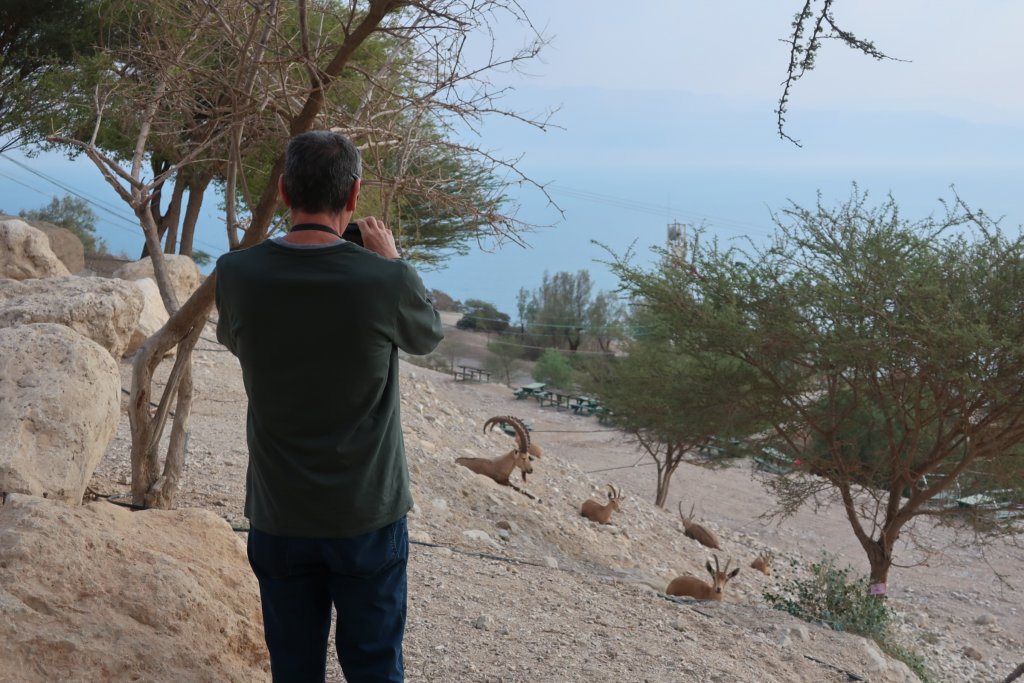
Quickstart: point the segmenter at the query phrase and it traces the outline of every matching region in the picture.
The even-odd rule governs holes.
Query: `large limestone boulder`
[[[0,219],[0,278],[9,278],[17,280],[65,276],[70,274],[68,268],[60,261],[51,248],[47,237],[42,231],[17,218],[2,215]]]
[[[137,286],[129,282],[99,278],[84,278],[68,276],[19,282],[14,280],[0,280],[0,327],[42,322],[52,322],[68,326],[107,349],[115,359],[121,359],[137,325],[143,306],[143,295]]]
[[[118,365],[103,347],[63,325],[45,323],[0,328],[0,492],[17,492],[49,497],[80,505],[87,484],[116,430],[120,413],[120,375]]]
[[[198,287],[201,283],[201,275],[194,261],[188,256],[166,254],[163,256],[172,289],[176,296],[179,306],[185,302]],[[127,263],[119,268],[114,272],[113,277],[128,280],[136,280],[142,278],[150,278],[156,281],[154,269],[150,257],[146,257],[138,261]]]
[[[103,501],[73,508],[43,499],[14,494],[0,508],[0,668],[0,680],[22,683],[80,682],[215,683],[264,683],[270,681],[269,664],[264,643],[257,583],[247,563],[244,545],[226,522],[207,510],[131,511]]]
[[[79,273],[85,269],[85,248],[80,238],[72,231],[49,222],[40,220],[26,220],[30,225],[42,231],[47,237],[51,250],[66,267],[70,273]]]
[[[161,328],[168,321],[169,317],[161,298],[157,284],[153,279],[147,278],[130,281],[139,289],[143,297],[143,307],[138,322],[125,351],[126,355],[134,353],[145,341],[149,337]],[[172,355],[177,347],[173,347],[167,355]]]

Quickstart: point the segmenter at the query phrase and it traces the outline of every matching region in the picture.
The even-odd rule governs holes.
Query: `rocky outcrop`
[[[63,325],[44,323],[0,328],[0,492],[17,492],[59,499],[74,504],[81,502],[87,484],[116,430],[120,411],[120,376],[117,364],[101,346]]]
[[[51,322],[68,326],[107,349],[116,360],[122,357],[136,327],[143,308],[143,296],[138,287],[131,283],[117,280],[68,276],[19,282],[14,280],[0,280],[0,327],[43,322]]]
[[[143,278],[131,281],[143,295],[143,307],[138,322],[125,351],[126,355],[132,354],[144,343],[146,339],[160,329],[167,321],[169,317],[161,298],[158,287],[155,281],[149,278]],[[167,355],[172,355],[177,347],[173,347]]]
[[[18,218],[3,216],[0,220],[0,278],[9,278],[17,280],[36,278],[47,278],[69,275],[69,270],[53,252],[46,234]]]
[[[211,512],[199,510],[150,510],[133,513],[104,501],[74,508],[30,496],[9,495],[0,514],[0,680],[24,683],[48,683],[54,681],[146,681],[152,683],[258,683],[270,681],[256,581],[248,567],[244,545],[226,522]]]
[[[26,220],[30,225],[40,230],[46,235],[51,249],[57,258],[63,263],[70,273],[79,273],[85,269],[85,248],[79,237],[69,230],[46,221],[38,220]]]
[[[179,306],[185,302],[198,287],[201,283],[201,275],[194,261],[188,256],[164,254],[163,257],[171,287],[175,294]],[[137,261],[126,264],[120,267],[114,272],[113,277],[128,280],[136,280],[142,278],[148,278],[156,280],[151,258],[146,257]]]

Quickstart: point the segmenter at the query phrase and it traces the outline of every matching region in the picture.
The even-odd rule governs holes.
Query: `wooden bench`
[[[457,381],[463,380],[474,381],[481,381],[490,382],[491,372],[483,369],[470,366],[461,365],[453,373],[453,378]]]

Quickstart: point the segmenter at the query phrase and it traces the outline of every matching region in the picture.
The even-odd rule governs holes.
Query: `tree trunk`
[[[210,175],[205,177],[190,181],[188,185],[189,196],[182,225],[180,245],[178,254],[192,256],[194,235],[205,192],[211,180]]]
[[[864,547],[868,557],[870,568],[870,578],[873,585],[883,587],[874,590],[881,591],[873,594],[884,596],[884,586],[887,582],[888,573],[892,564],[892,548],[895,539],[889,540],[884,534],[879,540],[873,540]]]
[[[664,508],[668,495],[671,473],[666,465],[658,461],[657,468],[657,483],[655,505],[660,508]]]
[[[172,198],[167,212],[161,221],[161,227],[165,231],[164,248],[164,254],[175,254],[179,222],[181,214],[181,204],[185,188],[184,184],[180,182],[176,182],[172,194]]]

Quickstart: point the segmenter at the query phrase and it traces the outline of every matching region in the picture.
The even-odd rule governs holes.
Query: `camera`
[[[343,239],[351,242],[359,246],[363,246],[361,231],[357,223],[351,221],[347,226],[342,235]]]

